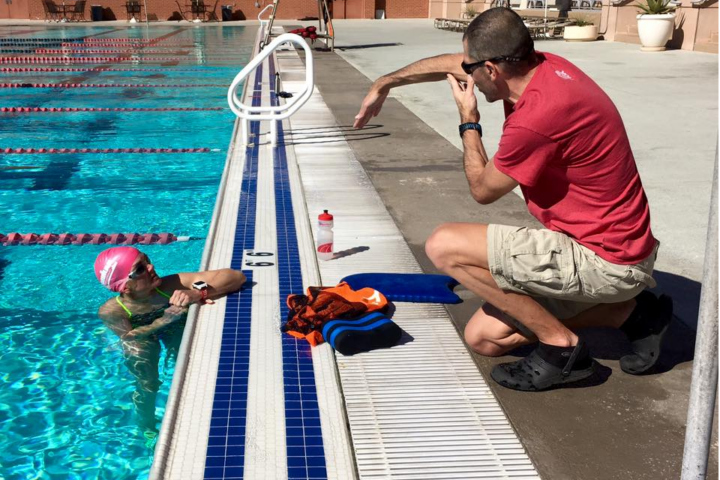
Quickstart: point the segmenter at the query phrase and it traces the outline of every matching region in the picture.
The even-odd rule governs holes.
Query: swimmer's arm
[[[98,314],[105,325],[122,340],[127,341],[140,340],[148,337],[177,320],[178,316],[166,312],[164,316],[157,319],[151,324],[133,329],[129,321],[125,312],[111,304],[101,306]]]
[[[383,76],[377,79],[364,99],[359,112],[355,117],[354,128],[363,128],[371,118],[378,115],[386,98],[392,88],[411,84],[438,81],[445,79],[448,74],[455,76],[460,81],[465,81],[466,75],[462,70],[463,53],[447,54],[426,58],[410,64],[396,71]]]
[[[189,294],[198,296],[192,299],[195,303],[200,300],[200,293],[192,288],[192,284],[198,281],[205,281],[208,285],[208,299],[214,300],[225,296],[240,289],[246,280],[245,275],[240,271],[229,268],[202,272],[186,273],[177,274],[178,289],[187,289]]]

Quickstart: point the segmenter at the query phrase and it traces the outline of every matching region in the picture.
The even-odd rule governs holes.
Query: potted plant
[[[646,4],[635,4],[642,13],[637,15],[638,25],[638,32],[642,46],[641,50],[646,51],[662,51],[666,49],[666,44],[672,36],[675,16],[674,11],[676,7],[669,2],[672,0],[646,0]]]
[[[598,27],[591,21],[581,18],[575,19],[574,25],[564,26],[563,37],[565,41],[574,41],[578,42],[595,41],[598,36]]]
[[[467,5],[465,11],[464,13],[463,11],[463,18],[468,19],[474,19],[475,16],[477,16],[477,12],[475,8],[471,5]]]

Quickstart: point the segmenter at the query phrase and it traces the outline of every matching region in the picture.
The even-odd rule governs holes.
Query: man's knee
[[[450,255],[451,251],[449,247],[454,243],[455,234],[449,225],[444,224],[437,227],[426,241],[425,247],[425,251],[429,258],[438,269],[443,270],[452,264]]]

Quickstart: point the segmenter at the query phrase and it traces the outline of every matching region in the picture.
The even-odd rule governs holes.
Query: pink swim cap
[[[132,270],[133,264],[141,253],[139,250],[133,247],[114,247],[101,252],[96,259],[94,266],[96,276],[101,283],[107,288],[115,292],[121,292],[129,279],[128,277]]]

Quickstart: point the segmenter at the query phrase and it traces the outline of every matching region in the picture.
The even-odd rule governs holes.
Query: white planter
[[[667,14],[653,15],[643,14],[637,15],[638,27],[638,32],[642,46],[641,50],[646,51],[662,51],[666,49],[665,45],[669,41],[672,36],[675,14]]]
[[[598,38],[598,27],[595,25],[587,25],[585,26],[567,26],[564,28],[563,37],[565,41],[575,41],[579,42],[594,41]]]

